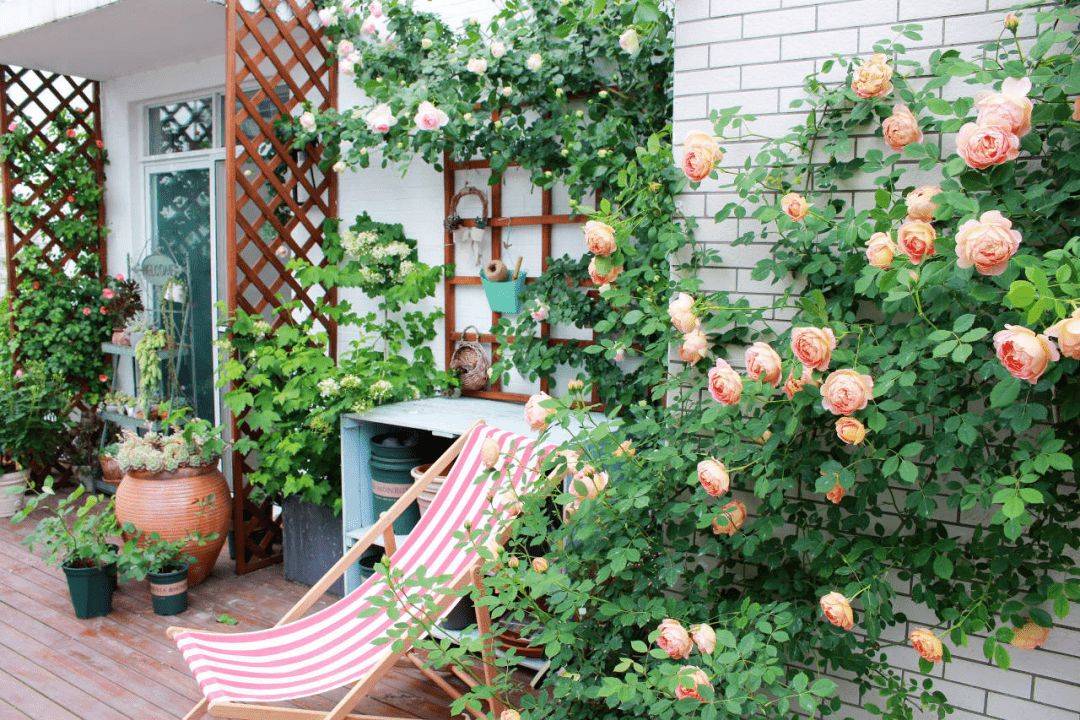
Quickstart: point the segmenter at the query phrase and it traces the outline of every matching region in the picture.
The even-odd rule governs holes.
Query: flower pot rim
[[[79,566],[74,566],[64,562],[60,566],[66,574],[77,575],[99,573],[107,573],[111,567],[115,566],[115,562],[102,565],[100,564],[89,567]]]
[[[176,582],[180,576],[186,578],[189,568],[187,565],[180,569],[159,572],[147,572],[147,579],[152,583],[169,583]]]

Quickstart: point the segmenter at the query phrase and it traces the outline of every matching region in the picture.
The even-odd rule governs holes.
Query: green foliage
[[[216,539],[216,533],[205,535],[194,533],[186,537],[173,541],[164,540],[156,532],[143,537],[131,524],[124,528],[127,537],[118,558],[117,565],[120,576],[132,580],[143,580],[150,574],[168,573],[184,570],[195,561],[194,557],[184,552],[184,548],[191,540],[201,545]]]
[[[400,225],[375,222],[365,214],[358,217],[347,233],[339,234],[336,220],[326,225],[326,266],[296,261],[290,267],[303,287],[318,286],[341,294],[353,288],[378,296],[377,312],[358,313],[347,299],[318,298],[312,313],[299,300],[288,302],[278,309],[274,327],[261,316],[238,311],[231,324],[230,341],[222,349],[221,383],[229,386],[224,399],[248,432],[234,446],[239,453],[252,453],[256,468],[245,476],[259,494],[277,498],[296,495],[307,501],[340,509],[340,461],[339,416],[345,412],[361,412],[379,404],[428,396],[449,385],[450,377],[438,370],[430,346],[440,313],[416,308],[416,304],[432,297],[442,270],[418,262],[415,241],[406,238]],[[356,337],[336,362],[327,352],[328,338],[319,317],[335,322],[341,335],[356,333]],[[362,244],[360,253],[347,253],[344,247],[355,248]]]
[[[5,420],[0,425],[0,464],[5,472],[21,469],[28,469],[38,476],[48,469],[66,443],[69,428],[66,419],[64,398],[54,391],[57,378],[48,376],[40,364],[32,364],[21,370],[0,375],[0,412]]]
[[[18,524],[40,508],[47,508],[48,515],[40,519],[34,529],[23,541],[31,550],[42,550],[48,564],[72,567],[100,567],[115,562],[117,558],[117,548],[111,541],[121,532],[113,511],[113,499],[99,495],[87,495],[81,485],[65,497],[60,498],[54,505],[42,504],[54,496],[53,479],[48,477],[41,490],[28,495],[24,506],[11,520]]]

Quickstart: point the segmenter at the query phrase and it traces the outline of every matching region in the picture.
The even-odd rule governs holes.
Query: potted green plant
[[[139,312],[144,310],[139,284],[133,279],[128,279],[121,275],[117,275],[108,279],[103,290],[103,306],[112,323],[112,344],[126,346],[131,344],[126,328],[127,323]]]
[[[78,618],[83,619],[107,615],[111,610],[113,593],[116,587],[117,547],[112,540],[121,533],[113,509],[113,500],[100,495],[87,494],[84,487],[80,485],[66,497],[60,499],[37,524],[23,542],[32,550],[42,550],[47,563],[61,567],[65,574],[74,611]],[[43,501],[54,496],[53,481],[50,476],[45,481],[40,492],[30,493],[24,507],[11,520],[17,523],[21,522],[43,505]]]
[[[118,564],[120,573],[125,579],[148,580],[154,613],[163,616],[175,615],[184,612],[188,606],[188,569],[196,559],[185,550],[190,542],[200,546],[217,539],[216,534],[202,536],[196,533],[173,541],[163,539],[156,533],[141,537],[136,532],[129,536],[120,554]],[[135,528],[124,528],[130,532]]]
[[[24,491],[29,487],[32,472],[43,473],[58,457],[68,435],[61,395],[51,391],[43,370],[32,366],[0,378],[0,442],[0,517],[10,517],[17,512],[22,504]]]

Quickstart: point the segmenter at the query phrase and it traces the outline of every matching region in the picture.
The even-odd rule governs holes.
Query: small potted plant
[[[11,517],[21,507],[24,491],[29,488],[32,471],[43,474],[45,469],[58,458],[67,438],[67,429],[60,394],[52,391],[43,372],[35,368],[27,368],[19,377],[11,376],[0,379],[0,438],[0,517]]]
[[[113,509],[113,501],[101,495],[87,494],[83,486],[77,486],[68,496],[59,500],[37,524],[34,529],[23,541],[29,548],[43,550],[46,562],[61,567],[65,574],[74,611],[78,618],[83,619],[107,615],[112,609],[112,596],[116,586],[117,547],[112,540],[121,533]],[[21,522],[38,509],[44,500],[54,496],[53,481],[50,476],[45,481],[40,492],[32,493],[24,506],[13,518],[13,522]]]
[[[139,285],[134,279],[126,279],[122,274],[109,278],[103,291],[104,307],[112,323],[113,330],[111,339],[114,344],[126,346],[131,344],[126,325],[136,314],[143,310],[143,305]]]
[[[151,312],[143,310],[134,313],[127,321],[124,326],[124,333],[130,346],[137,347],[144,335],[155,327],[153,316]]]
[[[154,614],[165,616],[180,614],[188,608],[188,571],[195,558],[184,550],[191,542],[201,546],[216,539],[216,535],[201,536],[196,533],[186,537],[171,541],[163,539],[156,533],[141,537],[132,527],[124,530],[132,531],[120,554],[118,565],[121,574],[125,579],[140,580],[146,579],[149,583]]]

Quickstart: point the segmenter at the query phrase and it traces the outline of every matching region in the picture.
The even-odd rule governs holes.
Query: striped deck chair
[[[215,717],[267,720],[302,718],[392,720],[396,717],[349,714],[403,655],[445,692],[454,698],[462,694],[415,655],[408,642],[401,653],[393,653],[389,642],[381,642],[392,623],[384,609],[359,617],[366,607],[371,613],[371,597],[382,597],[387,587],[385,575],[377,573],[335,604],[304,617],[314,604],[379,536],[383,536],[391,566],[406,577],[422,568],[431,576],[451,576],[453,589],[479,582],[480,557],[453,535],[469,524],[484,538],[502,540],[509,518],[499,499],[509,477],[519,489],[536,481],[542,454],[530,439],[478,423],[452,445],[432,466],[271,630],[229,634],[173,627],[166,632],[177,644],[205,697],[184,719],[197,717],[205,711]],[[456,462],[430,508],[400,547],[395,547],[392,522],[456,458]],[[324,712],[267,705],[322,693],[346,686],[352,686],[332,711]],[[482,446],[489,437],[500,446],[496,473],[487,473],[481,457]],[[429,594],[441,612],[446,613],[458,598],[435,590],[416,590]],[[491,682],[493,648],[487,642],[482,665],[485,681]],[[491,624],[485,607],[477,606],[477,625],[486,636]],[[490,708],[497,716],[504,708],[494,699]]]

